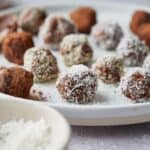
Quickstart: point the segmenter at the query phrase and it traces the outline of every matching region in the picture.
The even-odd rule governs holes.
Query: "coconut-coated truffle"
[[[96,94],[97,84],[97,78],[95,74],[85,66],[83,65],[74,65],[66,72],[61,74],[56,83],[56,86],[58,91],[63,99],[68,102],[72,103],[81,104],[85,104],[94,100],[95,92]]]
[[[63,40],[60,45],[60,52],[63,58],[64,62],[67,66],[70,66],[76,64],[83,64],[87,63],[91,60],[93,55],[93,51],[88,41],[88,39],[87,35],[81,34],[72,34],[65,36],[63,39]]]
[[[91,28],[95,23],[96,25],[96,12],[92,7],[82,6],[83,7],[79,7],[74,10],[70,13],[70,17],[75,24],[79,32],[84,33],[90,33],[91,29]]]
[[[101,58],[97,59],[97,61],[93,65],[92,67],[94,71],[97,75],[99,79],[105,83],[110,84],[118,83],[119,82],[121,77],[123,73],[124,68],[123,65],[123,61],[120,57],[112,56],[108,56]]]
[[[17,18],[15,14],[6,14],[8,15],[4,15],[0,16],[0,43],[1,45],[3,41],[6,36],[11,33],[16,31],[18,26],[17,23]]]
[[[57,62],[55,57],[51,52],[49,49],[34,47],[35,48],[28,49],[25,54],[24,57],[24,67],[28,70],[32,72],[34,76],[34,81],[37,82],[44,82],[49,81],[56,78],[58,74],[59,70],[58,69]]]
[[[150,53],[145,59],[143,64],[143,68],[150,72]]]
[[[29,98],[30,90],[33,84],[33,74],[30,72],[29,72],[22,68],[18,67],[12,67],[8,68],[1,68],[0,71],[0,92],[14,96],[26,98]]]
[[[148,72],[141,68],[137,68],[133,69],[126,73],[126,74],[121,80],[120,87],[123,94],[123,95],[127,97],[135,102],[139,102],[146,101],[150,99],[150,72]]]
[[[26,32],[15,32],[10,34],[4,39],[2,47],[2,50],[4,55],[7,59],[8,61],[21,65],[23,64],[23,58],[25,51],[29,48],[33,47],[34,44],[32,39],[32,35],[30,33]]]
[[[91,33],[96,44],[100,47],[104,49],[110,50],[114,50],[117,46],[123,36],[123,32],[121,26],[117,23],[113,21],[110,22],[106,21],[106,22],[99,23],[94,26],[93,25],[92,31]]]
[[[123,38],[120,43],[117,49],[118,53],[119,54],[123,57],[124,61],[124,64],[127,66],[133,67],[134,66],[142,66],[144,60],[147,55],[148,55],[149,51],[149,47],[146,46],[144,42],[139,40],[138,38],[129,36],[127,36]]]
[[[65,18],[61,16],[49,15],[46,19],[44,23],[40,29],[39,35],[39,39],[41,39],[42,43],[46,46],[53,49],[58,49],[59,47],[59,45],[62,40],[65,36],[69,34],[74,33],[77,31],[76,28],[73,23],[68,20]]]
[[[139,33],[139,29],[141,26],[142,25],[148,23],[150,23],[150,12],[149,12],[142,10],[137,10],[133,13],[132,18],[130,24],[130,28],[132,32],[138,35]]]
[[[30,7],[32,8],[27,8],[22,11],[19,17],[19,26],[25,31],[29,32],[33,34],[37,34],[39,30],[39,28],[44,21],[45,17],[46,17],[46,13],[43,9],[36,7]]]

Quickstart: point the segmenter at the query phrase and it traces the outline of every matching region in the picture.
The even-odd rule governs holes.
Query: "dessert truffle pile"
[[[62,99],[66,102],[78,104],[85,104],[94,102],[98,87],[104,85],[117,87],[121,90],[121,95],[134,102],[150,101],[150,13],[142,10],[138,10],[134,12],[129,25],[131,32],[127,33],[124,32],[120,24],[115,20],[98,20],[98,15],[95,9],[91,7],[83,6],[74,9],[69,12],[68,16],[59,15],[51,12],[49,14],[43,9],[36,7],[27,8],[21,11],[19,15],[11,14],[0,16],[0,49],[5,58],[10,62],[13,67],[0,67],[0,92],[15,96],[26,98],[31,98],[32,85],[39,83],[44,85],[45,82],[50,85],[55,83],[55,88]],[[107,52],[108,55],[104,56],[95,56],[95,51],[102,51]],[[61,62],[65,67],[65,69],[63,68]]]

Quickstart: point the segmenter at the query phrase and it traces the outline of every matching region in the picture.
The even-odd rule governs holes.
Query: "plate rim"
[[[119,105],[111,104],[113,105],[98,105],[94,104],[90,105],[69,104],[63,103],[54,103],[39,101],[34,101],[32,100],[32,103],[36,103],[34,102],[45,104],[61,111],[61,112],[65,111],[67,112],[72,111],[72,113],[78,112],[79,113],[84,112],[84,114],[82,117],[85,115],[86,115],[85,112],[90,112],[94,114],[96,112],[105,112],[109,111],[110,112],[115,112],[111,115],[114,117],[118,118],[116,117],[118,116],[114,113],[116,112],[119,112],[121,110],[122,113],[117,115],[127,114],[127,110],[129,110],[128,114],[132,114],[131,111],[136,110],[138,110],[138,112],[142,112],[142,113],[139,114],[146,114],[150,115],[150,102],[140,103],[121,104]],[[34,5],[30,5],[30,7],[35,6],[43,7],[47,9],[53,7],[61,8],[62,7],[74,7],[85,4],[83,3],[73,2],[69,2],[67,3],[61,3],[60,5],[52,4],[48,4],[38,5],[40,4]],[[121,2],[117,3],[119,2],[111,3],[113,2],[92,2],[90,6],[95,6],[100,7],[108,5],[110,5],[106,7],[119,7],[120,9]],[[129,9],[133,10],[134,9],[145,9],[143,10],[149,9],[147,6],[143,5],[140,6],[135,4],[130,4],[124,3],[124,7],[128,10]],[[26,6],[17,6],[17,7],[2,11],[0,11],[0,15],[6,14],[8,13],[17,12],[22,9],[28,7],[28,5],[24,5]],[[28,100],[30,101],[31,99],[26,99],[9,95],[1,93],[0,92],[0,96],[1,100],[2,98],[14,100],[14,99],[19,100],[27,101]],[[102,116],[110,118],[106,115],[103,114],[99,116],[97,116],[98,119],[102,118]],[[137,115],[137,112],[134,114],[133,115]],[[100,123],[97,124],[100,125]],[[65,114],[64,116],[66,117]],[[78,114],[77,116],[79,117]],[[76,123],[71,123],[74,124]],[[88,118],[90,118],[89,116]],[[143,112],[142,111],[143,109]],[[92,120],[92,117],[91,118]]]

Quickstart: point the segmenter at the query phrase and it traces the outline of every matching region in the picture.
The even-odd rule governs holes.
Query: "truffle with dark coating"
[[[4,40],[2,46],[2,50],[4,55],[7,59],[8,61],[18,64],[18,65],[22,65],[23,63],[23,58],[25,51],[29,48],[33,47],[34,43],[33,45],[32,35],[30,33],[26,32],[16,32],[9,34]]]
[[[0,92],[14,96],[26,98],[28,98],[30,93],[30,88],[32,87],[33,83],[33,74],[30,72],[29,72],[22,68],[18,67],[12,67],[8,68],[1,68],[0,71]]]
[[[134,12],[130,23],[130,28],[132,32],[138,35],[139,29],[141,25],[148,23],[150,23],[150,12],[149,12],[142,10],[138,10]]]
[[[90,33],[91,29],[91,28],[95,23],[96,25],[96,11],[91,7],[87,7],[84,6],[77,8],[70,13],[70,16],[72,20],[75,24],[79,32],[84,33]]]

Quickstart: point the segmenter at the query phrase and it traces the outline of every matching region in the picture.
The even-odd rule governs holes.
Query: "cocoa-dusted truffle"
[[[58,91],[63,99],[64,99],[68,102],[72,103],[83,104],[90,102],[91,102],[95,99],[94,98],[96,92],[97,86],[97,79],[96,75],[85,66],[83,65],[74,65],[65,73],[60,75],[60,76],[56,83],[56,88],[57,86]]]
[[[9,61],[20,65],[23,64],[23,58],[25,51],[29,48],[33,47],[34,43],[33,45],[32,35],[30,33],[26,32],[15,32],[10,34],[4,39],[2,47],[2,49],[5,56]]]
[[[140,26],[147,23],[150,23],[150,12],[149,12],[142,10],[138,10],[134,12],[131,20],[130,27],[131,31],[136,34],[138,35]]]
[[[141,25],[141,27],[139,29],[138,35],[141,40],[143,40],[150,48],[150,21],[149,23]]]
[[[32,73],[29,72],[22,68],[18,67],[12,67],[8,68],[1,68],[0,71],[0,92],[14,96],[26,98],[29,98],[30,89],[33,84],[33,77]]]
[[[0,44],[2,44],[2,42],[6,36],[10,33],[15,32],[17,29],[17,25],[18,27],[17,22],[17,18],[15,14],[9,14],[1,16],[0,17]]]
[[[121,58],[114,56],[109,56],[101,58],[100,58],[95,62],[97,63],[93,64],[93,69],[94,71],[97,75],[99,79],[105,83],[110,84],[116,83],[119,82],[121,77],[123,73],[123,60]]]
[[[143,62],[145,58],[148,54],[149,52],[149,48],[143,43],[145,42],[140,41],[138,38],[129,36],[127,36],[123,38],[119,45],[117,49],[118,53],[122,56],[124,60],[124,64],[127,66],[142,66]]]
[[[25,31],[29,32],[33,34],[37,34],[39,30],[39,28],[44,21],[44,20],[46,16],[46,12],[42,9],[37,7],[30,7],[32,8],[27,8],[22,11],[19,17],[19,24],[21,28]]]
[[[72,34],[65,36],[63,40],[60,45],[60,52],[66,65],[69,66],[76,64],[82,64],[87,63],[91,60],[93,55],[93,51],[90,45],[89,46],[88,37],[86,35],[82,34]]]
[[[150,100],[150,72],[148,72],[141,68],[135,68],[137,69],[133,69],[128,72],[127,73],[121,80],[120,87],[122,91],[122,92],[125,96],[129,98],[135,102],[145,101]]]
[[[74,10],[70,13],[70,16],[72,20],[75,24],[79,32],[84,33],[89,33],[91,31],[91,27],[95,24],[96,24],[96,12],[93,8],[89,7],[82,7],[84,6],[80,7]]]
[[[149,54],[144,61],[143,66],[143,68],[150,72],[150,54]]]
[[[50,50],[43,48],[33,47],[35,48],[28,49],[25,54],[24,57],[24,67],[28,70],[32,72],[34,76],[34,81],[37,82],[42,82],[49,81],[57,77],[58,73],[58,69],[57,62],[55,57],[51,52]]]
[[[63,37],[69,34],[74,33],[77,31],[76,28],[73,23],[66,19],[66,18],[59,16],[49,15],[46,19],[44,23],[40,29],[39,35],[39,39],[41,39],[42,43],[46,46],[53,49],[58,49],[59,47],[60,42],[62,41]]]
[[[122,29],[119,24],[113,21],[109,22],[107,21],[105,22],[96,24],[92,29],[92,35],[97,45],[101,47],[102,48],[109,50],[111,50],[115,49],[120,41],[121,37],[122,39],[123,33]]]

